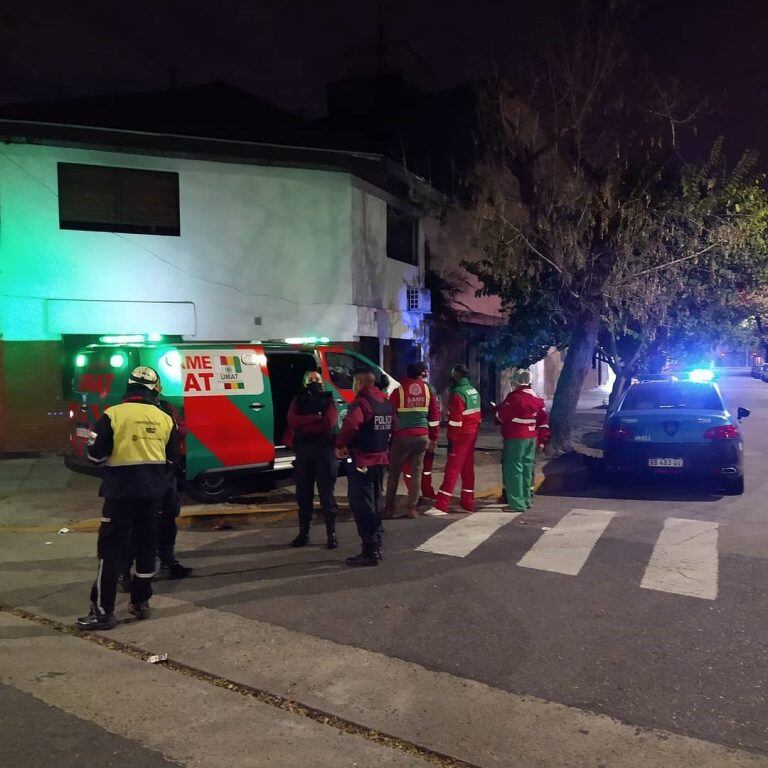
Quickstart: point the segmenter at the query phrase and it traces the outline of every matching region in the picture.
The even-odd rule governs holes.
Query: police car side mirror
[[[737,417],[739,421],[743,419],[748,417],[751,413],[749,409],[741,407],[737,408]]]

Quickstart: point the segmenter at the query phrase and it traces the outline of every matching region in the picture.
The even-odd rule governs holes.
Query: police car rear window
[[[710,410],[721,411],[725,409],[717,391],[712,385],[664,384],[660,383],[645,385],[641,384],[633,386],[627,394],[621,406],[621,410],[687,409],[696,410]]]

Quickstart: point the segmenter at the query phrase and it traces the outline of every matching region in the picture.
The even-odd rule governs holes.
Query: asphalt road
[[[720,382],[730,408],[749,407],[753,414],[743,423],[746,445],[746,495],[725,497],[705,487],[675,481],[611,489],[588,483],[568,491],[537,496],[533,511],[512,519],[499,518],[498,511],[469,518],[459,515],[387,522],[385,561],[376,569],[349,570],[340,561],[358,548],[352,522],[339,524],[340,549],[333,553],[316,546],[297,551],[285,548],[294,531],[285,524],[257,526],[224,535],[183,534],[180,558],[195,566],[193,579],[157,584],[157,592],[191,605],[274,625],[484,683],[515,694],[526,694],[612,716],[634,725],[651,727],[768,754],[768,512],[765,501],[768,479],[768,385],[746,377],[732,377]],[[84,606],[85,592],[82,582],[35,593],[22,584],[0,598],[24,602],[63,619]],[[92,562],[80,556],[34,566],[48,580],[58,569],[88,568]]]

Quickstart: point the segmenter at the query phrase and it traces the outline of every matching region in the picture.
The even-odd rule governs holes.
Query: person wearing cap
[[[406,379],[389,395],[395,417],[390,456],[385,506],[382,515],[385,519],[393,517],[398,485],[401,473],[407,464],[409,476],[407,517],[412,518],[416,517],[424,460],[428,450],[434,451],[439,434],[439,408],[436,395],[426,381],[427,365],[423,362],[409,364]]]
[[[502,471],[507,505],[511,510],[522,512],[532,507],[532,488],[537,445],[545,445],[549,438],[548,417],[544,400],[530,388],[531,378],[530,372],[526,370],[518,370],[513,377],[513,387],[505,399],[496,409],[496,416],[501,425],[503,440]]]
[[[468,513],[474,512],[474,452],[482,416],[480,395],[477,390],[470,382],[468,368],[462,364],[456,364],[451,371],[452,385],[449,391],[449,416],[447,433],[448,443],[448,455],[442,484],[438,492],[435,507],[438,511],[447,513],[455,486],[460,476],[462,486],[460,502],[461,509]]]
[[[139,619],[148,617],[155,565],[156,535],[161,504],[170,484],[167,466],[179,460],[178,433],[173,419],[158,406],[157,399],[159,376],[155,370],[144,365],[131,371],[125,396],[120,404],[107,408],[97,423],[88,448],[88,459],[103,467],[100,494],[104,500],[97,547],[98,567],[90,598],[91,606],[89,614],[77,619],[77,628],[84,630],[107,630],[116,626],[115,607],[118,577],[131,537],[135,548],[136,570],[132,579],[129,612]]]
[[[386,394],[376,387],[376,375],[374,371],[366,368],[356,373],[354,379],[355,398],[349,407],[336,441],[336,454],[339,459],[352,458],[348,468],[348,492],[350,505],[362,544],[361,554],[345,559],[347,565],[353,567],[378,566],[380,559],[380,532],[381,520],[379,508],[383,471],[388,462],[388,449],[393,422],[392,406]]]
[[[298,508],[299,533],[291,542],[292,547],[302,547],[310,544],[310,529],[313,511],[315,484],[317,487],[326,526],[326,543],[329,550],[338,547],[335,526],[338,509],[334,494],[338,465],[334,452],[335,433],[338,416],[332,393],[324,388],[321,374],[315,370],[305,372],[302,392],[291,403],[287,416],[290,437],[296,456],[294,473]]]

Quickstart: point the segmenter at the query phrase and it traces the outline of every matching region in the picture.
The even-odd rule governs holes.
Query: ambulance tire
[[[196,501],[209,504],[225,502],[234,494],[235,490],[233,486],[220,474],[203,474],[193,480],[185,485],[186,492]]]

